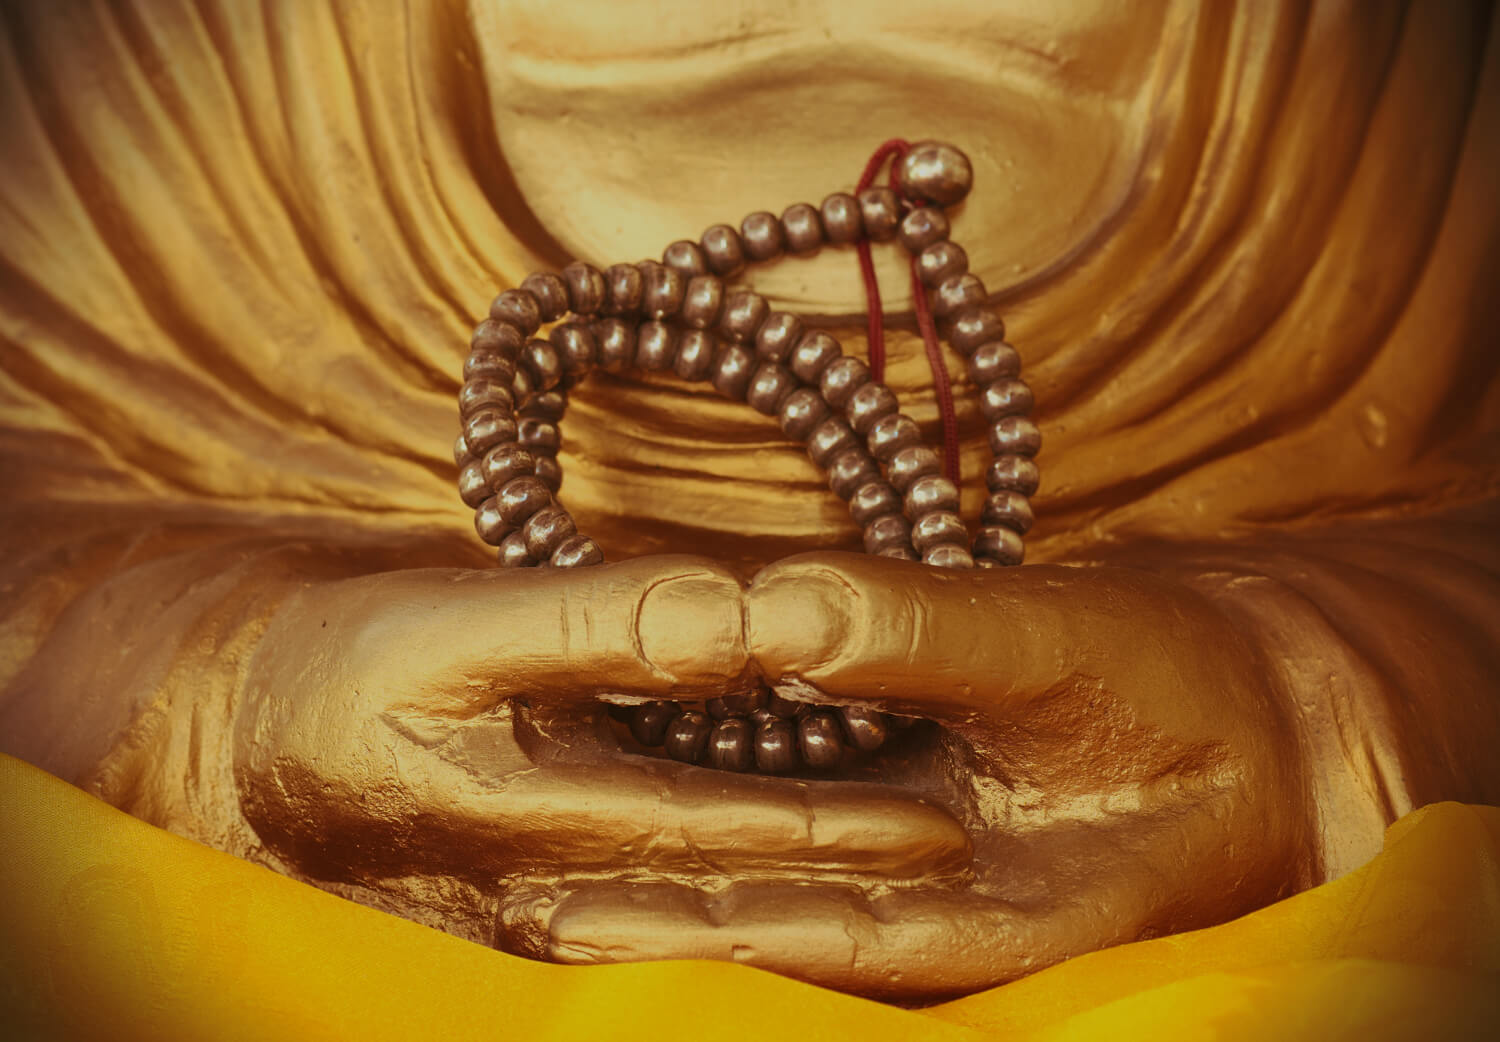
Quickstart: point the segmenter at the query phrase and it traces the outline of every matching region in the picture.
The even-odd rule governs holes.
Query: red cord
[[[959,458],[955,408],[950,379],[917,264],[917,257],[911,257],[911,282],[916,320],[923,339],[932,375],[943,435],[945,475],[957,486],[959,479]],[[869,240],[859,241],[857,248],[867,301],[869,353],[869,364],[875,381],[884,381],[885,347],[882,304]],[[911,146],[907,141],[898,138],[886,141],[878,147],[868,162],[857,184],[856,193],[870,187],[887,159],[903,157]],[[899,163],[892,163],[889,184],[899,194],[903,194],[898,175]]]

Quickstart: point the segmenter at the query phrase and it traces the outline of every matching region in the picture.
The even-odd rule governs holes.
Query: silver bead
[[[797,441],[805,441],[824,420],[831,415],[831,410],[818,392],[810,388],[803,387],[795,390],[784,400],[779,411],[778,421],[781,428],[788,437]]]
[[[528,276],[521,284],[520,288],[530,293],[538,302],[540,317],[542,322],[550,322],[559,318],[569,310],[570,303],[566,285],[559,276],[549,273],[535,273]]]
[[[561,466],[555,457],[543,455],[536,457],[535,470],[536,476],[555,494],[559,491],[562,480]]]
[[[711,376],[712,385],[721,393],[733,399],[744,400],[748,391],[750,380],[759,361],[751,351],[744,347],[733,344],[724,346],[714,361]]]
[[[789,365],[794,374],[805,383],[816,384],[828,366],[842,356],[842,350],[837,340],[825,332],[818,330],[812,330],[803,335],[792,352]]]
[[[464,419],[463,436],[472,454],[483,454],[496,445],[515,440],[517,431],[516,422],[509,412],[493,408],[474,413]]]
[[[1034,460],[1024,456],[1008,454],[996,457],[989,465],[985,473],[986,487],[993,492],[1012,490],[1027,496],[1035,495],[1040,483],[1040,470]]]
[[[785,233],[786,249],[793,254],[809,254],[817,251],[825,241],[820,217],[816,208],[807,203],[797,203],[787,208],[782,214],[781,223]]]
[[[755,761],[754,733],[756,728],[748,719],[732,718],[721,721],[715,725],[710,733],[704,758],[705,764],[712,768],[740,772],[750,769]]]
[[[574,521],[565,509],[556,503],[544,507],[528,518],[522,527],[522,532],[529,555],[539,560],[547,560],[563,541],[577,533]]]
[[[701,250],[712,273],[725,278],[733,277],[745,268],[746,258],[744,247],[738,232],[731,225],[719,224],[706,229],[701,238]]]
[[[534,476],[519,476],[506,483],[495,495],[501,517],[511,526],[519,527],[533,514],[552,502],[551,492],[541,480]]]
[[[677,270],[683,277],[685,281],[697,276],[708,274],[709,269],[706,257],[698,244],[690,240],[678,240],[669,245],[663,253],[662,263],[667,267]]]
[[[605,273],[606,298],[603,310],[606,315],[623,315],[636,313],[641,309],[644,285],[642,273],[637,266],[623,263],[610,266]]]
[[[554,455],[560,450],[560,430],[556,424],[538,417],[526,416],[518,420],[516,439],[519,445],[536,456],[545,455]]]
[[[604,563],[604,555],[598,545],[589,537],[575,534],[563,540],[553,552],[549,563],[554,567],[563,568],[584,567]]]
[[[785,312],[773,312],[765,319],[755,336],[755,350],[761,357],[771,361],[785,363],[803,336],[803,326],[798,316]]]
[[[694,276],[687,284],[680,316],[683,324],[696,329],[707,329],[717,321],[723,304],[724,290],[723,282],[715,275]]]
[[[598,345],[593,333],[588,327],[580,323],[569,322],[560,324],[552,329],[549,340],[557,350],[564,372],[571,374],[583,374],[596,364],[598,356]]]
[[[851,356],[844,356],[833,361],[823,370],[819,379],[819,389],[832,408],[843,409],[855,391],[871,381],[871,375],[867,365],[862,361]]]
[[[830,712],[815,712],[802,717],[798,724],[798,745],[802,760],[809,768],[824,769],[836,766],[843,754],[842,728]]]
[[[855,432],[866,436],[880,419],[897,414],[899,403],[894,394],[887,385],[871,381],[856,389],[844,405],[845,414]]]
[[[903,508],[908,517],[914,519],[933,512],[958,512],[960,504],[959,493],[953,482],[941,475],[929,474],[921,477],[912,482],[905,494]]]
[[[492,353],[513,361],[517,358],[526,336],[516,324],[491,318],[483,321],[477,325],[472,335],[470,343],[471,350],[476,353]]]
[[[599,311],[604,304],[606,297],[606,288],[602,273],[596,267],[577,260],[563,268],[561,276],[566,287],[572,311],[581,316],[589,316]]]
[[[933,243],[947,239],[950,229],[947,217],[941,210],[929,207],[921,207],[911,211],[902,219],[898,232],[898,237],[903,247],[911,254],[917,254]]]
[[[460,391],[458,398],[460,416],[466,416],[486,408],[493,408],[503,412],[512,412],[514,408],[514,401],[510,386],[510,380],[502,381],[483,377],[466,380]]]
[[[642,745],[648,747],[656,747],[663,744],[670,724],[681,712],[679,703],[668,701],[655,701],[636,707],[630,719],[630,729],[633,737]]]
[[[960,312],[952,320],[947,331],[947,339],[951,346],[961,354],[969,355],[985,343],[1005,340],[1005,325],[997,314],[985,307],[979,307]]]
[[[884,745],[889,735],[889,728],[885,715],[879,711],[865,707],[843,707],[839,710],[848,743],[860,751],[869,752],[877,750]]]
[[[1008,528],[1022,535],[1026,534],[1033,526],[1035,518],[1033,510],[1027,497],[1018,492],[1010,490],[1001,490],[990,494],[981,511],[981,524],[985,526],[999,526]]]
[[[531,336],[541,324],[540,306],[535,296],[524,290],[512,289],[503,292],[495,298],[490,309],[491,318],[515,325],[524,336]]]
[[[980,409],[985,418],[992,421],[1008,416],[1029,414],[1034,405],[1034,396],[1029,386],[1019,379],[1010,378],[997,381],[982,388],[979,397]]]
[[[987,302],[987,291],[982,282],[976,276],[965,269],[937,283],[931,295],[932,313],[940,319],[945,319],[961,311],[982,306]]]
[[[719,332],[731,342],[745,344],[753,341],[769,314],[769,307],[764,297],[751,291],[739,291],[727,296],[719,321]]]
[[[833,457],[827,468],[829,485],[832,491],[842,499],[847,500],[862,486],[881,477],[879,466],[863,448],[853,447],[844,450]]]
[[[839,192],[831,194],[824,199],[820,208],[820,216],[825,234],[829,242],[836,244],[852,244],[861,239],[864,232],[859,204],[855,197],[847,193]]]
[[[839,416],[831,416],[819,423],[807,440],[807,450],[810,457],[816,465],[826,469],[834,457],[845,450],[859,447],[859,440],[845,421]]]
[[[960,570],[974,568],[977,562],[966,547],[949,543],[943,543],[930,547],[922,556],[922,563],[934,567]]]
[[[688,711],[677,716],[669,723],[663,744],[666,754],[676,760],[689,763],[697,763],[705,753],[712,724],[702,712]]]
[[[500,489],[514,478],[535,474],[536,458],[530,451],[511,441],[496,446],[486,453],[481,462],[485,484],[492,489]]]
[[[509,389],[515,373],[517,355],[513,353],[507,356],[492,351],[482,350],[474,350],[466,357],[463,374],[466,381],[483,378],[495,380]]]
[[[925,445],[916,445],[899,450],[887,463],[887,478],[896,491],[904,495],[914,481],[926,475],[940,474],[942,470],[942,463],[935,451]]]
[[[969,358],[967,366],[971,381],[977,386],[983,386],[1005,378],[1018,376],[1021,368],[1021,362],[1018,354],[1012,346],[1001,341],[992,341],[979,346]]]
[[[902,190],[910,197],[929,201],[945,207],[954,205],[965,197],[973,185],[973,172],[969,159],[962,151],[946,143],[931,141],[916,143],[897,163],[897,177]]]
[[[485,478],[482,464],[476,460],[470,460],[461,467],[459,474],[458,485],[460,497],[465,504],[476,509],[482,502],[491,496],[492,490]]]
[[[643,279],[642,310],[650,319],[659,320],[675,315],[681,308],[686,287],[686,280],[682,273],[676,269],[652,262],[643,262],[640,267]]]
[[[476,531],[481,539],[490,545],[497,546],[513,531],[514,526],[505,521],[495,496],[488,496],[476,507],[474,522]]]
[[[884,186],[876,186],[864,190],[857,195],[864,230],[869,239],[878,242],[888,241],[895,236],[900,219],[900,210],[898,198],[894,190]]]
[[[674,360],[677,344],[677,333],[674,327],[659,321],[648,321],[639,326],[635,357],[635,366],[649,372],[658,372],[670,369]]]
[[[513,531],[500,542],[497,557],[500,566],[505,568],[528,567],[534,567],[538,563],[535,558],[531,557],[526,548],[524,538],[520,531]]]
[[[754,371],[747,391],[746,400],[757,411],[768,416],[777,415],[786,398],[798,385],[796,378],[787,368],[773,362],[762,362]]]
[[[780,256],[786,247],[785,229],[775,215],[763,210],[749,215],[742,221],[740,232],[746,255],[754,261],[766,261]]]
[[[891,513],[873,519],[864,527],[863,542],[866,553],[875,554],[891,546],[905,546],[910,544],[911,524],[907,519],[898,513]]]
[[[965,251],[958,245],[950,240],[943,240],[931,244],[922,250],[917,258],[918,274],[925,286],[933,287],[947,279],[963,274],[968,269],[968,259]]]
[[[973,552],[976,558],[992,561],[1005,566],[1013,566],[1021,564],[1024,559],[1024,544],[1020,535],[1011,529],[999,526],[982,527],[975,540]]]
[[[992,452],[997,456],[1010,455],[1035,456],[1041,447],[1041,434],[1036,424],[1027,417],[1011,416],[994,421],[988,428],[987,435]]]
[[[550,390],[558,385],[562,378],[564,372],[561,358],[555,348],[548,342],[540,339],[531,339],[523,349],[521,365],[530,378],[534,387],[543,390]]]
[[[795,724],[788,720],[774,719],[760,723],[755,735],[755,762],[759,771],[770,774],[781,773],[793,770],[801,764],[797,751],[797,730]]]
[[[599,365],[604,371],[618,374],[629,368],[633,364],[635,349],[635,331],[633,326],[623,318],[607,318],[596,324],[594,331],[598,347]]]
[[[901,512],[901,498],[886,480],[870,481],[859,488],[850,499],[850,508],[851,516],[856,524],[865,525],[876,518],[889,514]]]
[[[902,449],[923,444],[921,430],[915,422],[903,414],[897,412],[880,417],[870,428],[866,435],[867,445],[872,455],[882,462],[887,462]]]
[[[946,511],[937,511],[920,516],[914,520],[912,528],[912,544],[917,551],[925,556],[930,549],[940,544],[951,544],[961,547],[966,545],[968,540],[967,530],[959,517],[954,513]]]
[[[684,333],[679,341],[673,367],[674,372],[683,380],[695,382],[707,379],[712,372],[717,342],[712,335],[701,329],[690,329]]]

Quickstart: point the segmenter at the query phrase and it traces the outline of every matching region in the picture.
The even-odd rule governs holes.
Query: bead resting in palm
[[[508,951],[572,964],[696,956],[737,961],[862,995],[915,1004],[970,993],[1089,950],[1228,920],[1359,866],[1401,812],[1439,798],[1494,802],[1500,556],[1495,541],[1495,360],[1481,304],[1493,295],[1495,70],[1485,6],[1088,8],[876,5],[852,22],[834,6],[628,12],[440,2],[395,7],[17,4],[4,13],[7,153],[23,157],[0,182],[7,544],[2,747],[148,820],[334,892]],[[855,183],[874,146],[901,136],[894,182]],[[860,243],[885,294],[883,334],[860,285]]]

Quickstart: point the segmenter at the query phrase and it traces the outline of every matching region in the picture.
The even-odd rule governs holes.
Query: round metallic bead
[[[850,745],[861,751],[872,752],[883,746],[889,737],[889,726],[885,714],[877,710],[866,707],[842,707],[839,711],[846,738]]]
[[[845,414],[854,430],[865,437],[879,420],[898,413],[899,403],[894,393],[885,384],[872,381],[856,389],[844,405]]]
[[[682,273],[676,269],[652,262],[643,262],[641,266],[643,281],[642,310],[651,319],[660,320],[677,314],[682,305],[686,287],[686,280]]]
[[[533,453],[517,444],[513,440],[495,446],[486,453],[481,462],[484,480],[490,489],[500,489],[514,478],[535,474],[537,459]]]
[[[1005,327],[1000,317],[985,306],[959,312],[952,320],[947,331],[947,339],[951,346],[961,354],[968,355],[984,344],[993,341],[1004,341]]]
[[[992,451],[996,456],[1014,455],[1035,456],[1041,447],[1041,434],[1036,424],[1027,417],[1012,416],[1002,418],[990,424],[986,434]]]
[[[898,230],[898,237],[903,247],[911,254],[918,254],[928,246],[948,238],[950,230],[948,218],[942,211],[931,207],[920,207],[909,212],[902,220]]]
[[[539,339],[533,339],[528,342],[523,350],[521,362],[522,367],[531,379],[534,387],[543,390],[550,390],[559,384],[564,374],[562,359],[558,352],[549,342]]]
[[[837,340],[822,330],[812,330],[802,336],[791,354],[789,366],[794,374],[806,384],[817,384],[827,367],[842,356],[842,350]]]
[[[834,715],[824,710],[807,714],[798,721],[798,744],[801,757],[806,766],[815,769],[826,769],[837,765],[843,754],[842,729]]]
[[[694,276],[687,284],[680,316],[682,322],[687,326],[698,329],[707,329],[717,322],[724,302],[724,285],[721,279],[713,275]]]
[[[752,260],[759,262],[773,259],[781,255],[786,248],[786,236],[784,227],[774,214],[762,210],[749,215],[741,222],[740,233],[746,255]]]
[[[644,286],[642,273],[636,265],[620,263],[610,266],[604,274],[606,292],[603,310],[606,315],[624,315],[638,312],[642,305]]]
[[[891,187],[875,186],[861,191],[857,196],[863,228],[869,239],[878,242],[888,241],[894,237],[900,222],[900,204],[896,193]]]
[[[859,440],[845,420],[837,416],[830,416],[817,425],[807,439],[807,451],[814,464],[826,469],[835,456],[848,449],[859,448]]]
[[[713,370],[714,356],[718,346],[716,339],[709,333],[701,329],[690,329],[685,331],[679,341],[672,370],[683,380],[696,382],[707,379]]]
[[[562,469],[556,458],[552,456],[543,455],[536,457],[535,474],[554,494],[559,491],[562,481]]]
[[[673,759],[683,762],[698,763],[706,751],[709,735],[714,725],[704,713],[689,710],[675,717],[668,725],[663,744],[666,754]]]
[[[630,717],[630,729],[633,737],[643,746],[654,747],[662,745],[665,740],[669,725],[681,712],[681,707],[677,702],[667,701],[655,701],[636,707]]]
[[[599,365],[604,371],[618,374],[629,368],[633,364],[635,349],[635,331],[633,325],[621,318],[615,317],[602,320],[595,325],[594,332],[598,347]]]
[[[470,343],[471,351],[478,353],[485,352],[492,353],[513,361],[517,358],[526,336],[516,324],[491,318],[478,323],[472,335]]]
[[[738,291],[727,296],[719,320],[719,332],[731,342],[744,344],[752,342],[769,316],[769,306],[764,297],[751,291]]]
[[[635,366],[649,372],[659,372],[671,369],[675,356],[678,335],[674,327],[659,321],[648,321],[639,326],[635,355]]]
[[[932,287],[948,279],[965,273],[968,268],[968,258],[963,248],[950,240],[943,240],[926,246],[917,257],[918,274],[925,286]]]
[[[967,548],[949,543],[942,543],[932,547],[922,554],[923,563],[932,567],[952,569],[970,569],[976,567],[976,560]]]
[[[706,229],[701,238],[701,249],[711,273],[727,278],[732,277],[745,268],[746,258],[744,245],[738,232],[729,224],[718,224]]]
[[[984,305],[988,296],[987,291],[980,279],[965,268],[938,282],[930,295],[933,314],[940,319],[946,319],[959,312]]]
[[[783,402],[779,411],[778,421],[781,428],[788,437],[798,441],[806,441],[821,423],[831,415],[831,409],[815,389],[800,387],[791,392]]]
[[[804,334],[804,329],[801,320],[795,315],[785,312],[773,312],[764,320],[756,334],[755,341],[755,353],[768,360],[785,364]]]
[[[584,567],[604,563],[604,555],[598,545],[589,537],[575,534],[564,539],[553,552],[549,563],[554,567],[565,568]]]
[[[534,393],[519,411],[522,416],[559,422],[566,412],[567,400],[565,392],[554,388],[554,390]]]
[[[876,556],[893,559],[912,561],[921,561],[921,556],[912,548],[904,545],[888,547],[877,552]]]
[[[533,273],[522,282],[520,288],[530,293],[537,301],[542,322],[551,322],[559,318],[569,310],[570,304],[567,288],[563,280],[557,275],[549,273]]]
[[[786,237],[786,249],[793,254],[809,254],[815,252],[824,244],[824,232],[818,210],[810,204],[798,203],[790,206],[782,213],[781,222]]]
[[[835,244],[851,244],[860,240],[864,234],[861,212],[857,199],[849,193],[840,192],[831,194],[824,199],[820,207],[820,218],[828,241]]]
[[[533,393],[535,389],[535,383],[527,368],[523,365],[518,364],[512,384],[512,390],[513,398],[518,402],[527,400]]]
[[[492,495],[485,498],[476,508],[474,520],[475,529],[481,539],[489,545],[498,546],[514,529],[514,525],[505,521],[496,497]]]
[[[806,714],[812,708],[808,703],[786,698],[772,690],[766,708],[774,716],[785,719],[797,719]]]
[[[508,525],[518,527],[533,514],[552,502],[551,492],[541,480],[534,476],[519,476],[506,483],[496,494],[496,499],[501,516]]]
[[[500,566],[508,568],[525,567],[533,567],[538,564],[537,560],[530,555],[526,548],[524,537],[520,531],[513,531],[500,542],[497,557]]]
[[[560,430],[555,423],[536,417],[527,416],[519,419],[517,423],[517,443],[535,456],[546,455],[555,455],[560,447]]]
[[[1018,376],[1021,368],[1021,360],[1015,349],[1010,345],[1001,341],[992,341],[979,346],[968,359],[967,367],[970,379],[977,386],[983,386],[1005,378]]]
[[[992,492],[1015,491],[1027,496],[1035,495],[1040,483],[1040,470],[1035,461],[1025,456],[1009,454],[998,456],[992,460],[985,472],[986,487]]]
[[[476,508],[491,495],[492,490],[485,477],[483,467],[480,461],[471,459],[460,468],[458,482],[459,496],[466,505]]]
[[[506,356],[492,351],[482,350],[473,350],[465,359],[463,374],[465,381],[484,378],[494,380],[509,388],[513,380],[516,366],[515,353]]]
[[[522,534],[529,554],[539,560],[547,560],[566,538],[576,535],[576,527],[574,521],[565,509],[555,502],[534,513],[522,526]]]
[[[887,481],[882,479],[868,482],[859,488],[850,499],[850,513],[856,524],[865,525],[879,517],[891,514],[899,514],[901,510],[901,498]]]
[[[1007,378],[989,384],[981,389],[979,397],[980,409],[985,418],[992,421],[1008,416],[1023,415],[1030,413],[1034,405],[1034,395],[1029,386],[1019,379]]]
[[[742,718],[729,718],[716,723],[710,733],[704,757],[704,763],[711,768],[740,772],[748,770],[755,764],[755,753],[754,742],[755,726],[750,720]]]
[[[904,494],[916,480],[923,476],[941,474],[942,470],[942,463],[936,452],[925,445],[917,445],[899,450],[887,463],[887,479],[898,493]]]
[[[540,305],[534,295],[524,290],[512,289],[503,292],[495,298],[490,307],[490,318],[515,325],[523,335],[530,336],[539,328],[541,321]]]
[[[503,442],[515,441],[517,430],[516,421],[508,410],[490,408],[472,414],[464,419],[463,436],[472,454],[482,454]]]
[[[987,526],[1001,526],[1012,530],[1022,535],[1026,534],[1034,524],[1035,517],[1032,506],[1026,496],[1018,492],[1010,490],[1003,490],[989,494],[981,511],[981,524]]]
[[[1002,526],[987,526],[981,528],[973,544],[973,553],[976,558],[991,561],[1003,566],[1013,566],[1021,564],[1024,560],[1024,543],[1019,533]]]
[[[503,381],[482,377],[467,380],[461,388],[458,398],[460,416],[466,416],[485,408],[495,408],[505,412],[514,411],[514,401],[510,386],[511,380]]]
[[[452,451],[455,464],[461,468],[468,462],[474,458],[461,431],[454,440]]]
[[[940,544],[951,544],[961,547],[966,546],[968,542],[967,530],[957,514],[947,511],[936,511],[920,516],[914,520],[912,528],[912,544],[917,551],[925,556],[931,548]]]
[[[721,393],[733,399],[744,400],[747,394],[751,378],[759,363],[755,355],[745,347],[731,344],[723,347],[714,361],[710,379],[714,387]]]
[[[798,387],[798,382],[793,374],[783,366],[773,362],[762,362],[754,371],[746,395],[747,402],[757,411],[768,416],[777,415],[788,395]]]
[[[881,477],[879,466],[862,447],[844,449],[833,457],[827,467],[829,487],[840,499],[849,500],[860,487]]]
[[[757,689],[751,691],[717,697],[706,701],[705,707],[710,716],[717,721],[731,717],[745,717],[765,707],[768,701],[767,691]]]
[[[914,519],[936,511],[957,513],[960,506],[959,493],[953,482],[941,475],[929,474],[912,481],[904,496],[903,507],[907,517]]]
[[[770,774],[782,773],[795,769],[801,764],[797,749],[797,727],[791,720],[773,719],[761,723],[756,731],[754,740],[756,765],[759,771]]]
[[[870,382],[872,377],[867,365],[859,359],[851,356],[844,356],[833,361],[823,370],[819,379],[819,389],[832,408],[839,409],[844,408],[856,390]]]
[[[606,287],[603,275],[595,266],[576,260],[562,269],[561,277],[566,286],[572,312],[582,316],[593,315],[603,307],[606,299]]]
[[[901,449],[922,445],[922,433],[915,421],[897,411],[878,418],[866,433],[867,445],[872,455],[882,462],[887,462]]]
[[[934,141],[916,143],[897,163],[897,177],[903,191],[910,197],[921,199],[946,207],[956,204],[967,195],[973,185],[973,171],[968,157],[960,150],[948,144]]]
[[[876,518],[864,526],[863,542],[866,553],[876,554],[890,546],[905,546],[910,544],[911,524],[905,517],[898,513],[889,513]]]
[[[673,242],[663,251],[662,264],[676,270],[683,276],[684,280],[709,273],[708,261],[703,251],[696,242],[684,239]]]
[[[598,360],[598,344],[591,330],[581,323],[568,322],[554,326],[548,339],[557,350],[564,372],[571,374],[580,374],[591,370]]]

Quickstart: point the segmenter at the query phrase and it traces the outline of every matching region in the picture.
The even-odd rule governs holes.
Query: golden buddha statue
[[[966,994],[1108,945],[1220,923],[1356,868],[1377,852],[1387,823],[1432,800],[1500,801],[1500,545],[1497,541],[1496,358],[1484,308],[1495,287],[1497,70],[1488,5],[1088,4],[685,5],[411,4],[92,3],[13,3],[0,17],[8,169],[0,184],[4,508],[0,747],[150,822],[345,896],[511,952],[578,963],[693,957],[733,960],[860,995],[913,1003]],[[597,568],[500,570],[469,528],[450,459],[464,346],[492,297],[538,271],[637,259],[714,224],[850,188],[871,148],[894,136],[951,141],[968,151],[975,187],[952,219],[1035,388],[1045,476],[1024,568],[960,571],[854,554],[860,533],[805,452],[764,415],[669,374],[596,374],[572,390],[562,437],[562,501],[613,562]],[[601,698],[709,700],[750,685],[807,700],[924,720],[898,750],[828,775],[732,773],[644,754],[612,725]],[[852,255],[828,249],[748,269],[744,284],[863,356],[866,306]],[[908,294],[891,294],[888,382],[929,434],[938,409]],[[985,497],[985,419],[958,376],[961,514],[973,519]],[[904,254],[879,245],[873,259],[886,291],[904,284]]]

